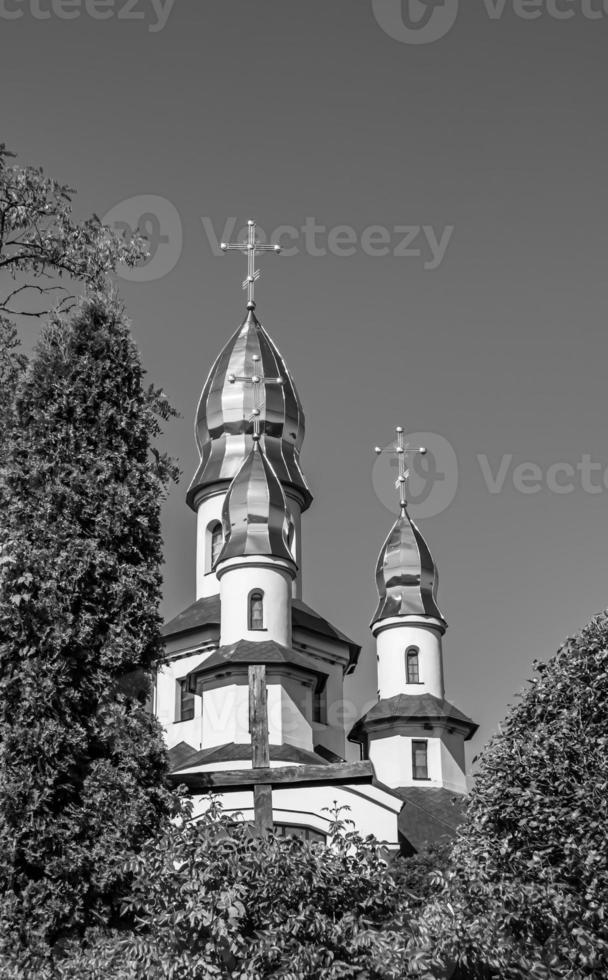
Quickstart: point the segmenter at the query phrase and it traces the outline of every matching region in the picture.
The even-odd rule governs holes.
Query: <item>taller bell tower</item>
[[[257,251],[280,251],[279,246],[262,246],[255,240],[255,222],[249,221],[247,241],[235,245],[222,243],[223,250],[236,249],[247,254],[248,274],[242,286],[247,289],[247,312],[244,320],[220,353],[212,367],[202,391],[195,420],[195,435],[201,460],[187,493],[187,502],[197,515],[196,599],[219,594],[220,588],[214,567],[224,542],[222,527],[222,510],[229,484],[236,475],[243,460],[252,450],[255,423],[259,423],[260,446],[283,487],[292,523],[290,549],[298,570],[293,582],[292,591],[295,598],[301,598],[301,515],[311,504],[312,496],[302,472],[299,459],[305,432],[305,420],[301,402],[293,380],[282,356],[255,314],[254,285],[260,275],[254,264]]]

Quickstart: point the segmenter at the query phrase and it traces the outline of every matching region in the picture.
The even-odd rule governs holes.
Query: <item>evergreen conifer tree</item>
[[[63,944],[93,924],[112,924],[128,885],[128,860],[173,811],[176,801],[165,785],[166,757],[160,729],[149,710],[150,675],[161,650],[159,613],[161,548],[160,500],[176,470],[170,460],[153,449],[161,421],[173,413],[162,393],[144,386],[144,373],[123,312],[116,301],[99,294],[85,302],[69,322],[58,320],[47,326],[20,381],[18,364],[6,368],[17,389],[11,405],[2,406],[9,415],[0,467],[0,962],[18,964],[21,971],[2,976],[35,976],[34,959],[42,950],[60,951]],[[10,342],[5,349],[14,358]]]

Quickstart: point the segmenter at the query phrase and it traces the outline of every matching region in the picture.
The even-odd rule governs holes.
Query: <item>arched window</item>
[[[326,835],[321,831],[302,825],[294,824],[274,823],[273,828],[275,835],[284,837],[289,836],[299,837],[304,840],[317,842],[326,843]]]
[[[407,684],[416,684],[420,683],[419,670],[419,649],[416,647],[409,647],[406,652],[406,664]]]
[[[255,590],[249,594],[249,604],[248,627],[251,630],[260,630],[264,629],[263,600],[263,592],[260,590]]]
[[[221,523],[216,521],[212,523],[208,526],[208,552],[207,573],[212,571],[223,546],[223,532]]]

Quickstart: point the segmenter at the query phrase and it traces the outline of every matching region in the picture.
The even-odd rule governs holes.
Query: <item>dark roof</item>
[[[436,842],[449,840],[454,837],[463,818],[466,797],[443,788],[403,787],[390,791],[404,800],[405,804],[398,818],[399,830],[414,851],[419,851],[426,845]]]
[[[220,625],[220,598],[219,594],[199,599],[187,607],[162,627],[161,632],[164,637],[170,637],[199,628],[205,625]]]
[[[348,737],[355,741],[359,740],[370,727],[375,727],[384,722],[406,721],[411,722],[421,722],[442,720],[456,722],[468,728],[466,739],[470,739],[477,730],[478,726],[462,712],[448,701],[427,693],[419,695],[400,694],[388,699],[382,699],[367,712],[353,727]]]
[[[344,758],[321,744],[318,744],[313,747],[315,752],[324,759],[331,763],[342,763],[346,761]]]
[[[326,677],[328,672],[320,666],[305,654],[271,640],[256,641],[240,640],[235,643],[220,647],[211,654],[203,663],[190,672],[188,676],[190,691],[195,689],[196,679],[200,676],[211,673],[228,666],[258,664],[273,666],[280,665],[291,666],[317,676]]]
[[[204,764],[223,762],[240,762],[251,759],[251,745],[247,743],[227,743],[219,746],[201,750],[196,750],[184,741],[169,750],[170,767],[172,772],[188,769]],[[299,747],[288,744],[270,745],[270,761],[276,761],[318,765],[328,763],[322,756]]]
[[[181,768],[186,759],[197,751],[189,743],[182,741],[168,750],[169,761],[171,770]]]
[[[167,638],[198,629],[202,626],[209,625],[220,626],[220,595],[214,595],[197,600],[164,625],[161,631],[163,636]],[[361,648],[301,600],[292,599],[292,624],[294,629],[299,628],[305,629],[330,639],[336,640],[349,646],[350,666],[354,666],[357,661]]]
[[[345,643],[349,647],[350,661],[349,668],[356,665],[362,647],[350,639],[309,606],[299,599],[292,599],[292,619],[293,627],[307,629],[322,636]]]

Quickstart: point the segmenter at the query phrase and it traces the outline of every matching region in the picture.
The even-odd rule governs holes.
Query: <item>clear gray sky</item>
[[[373,445],[388,443],[395,424],[449,441],[458,463],[457,493],[447,507],[419,522],[440,568],[440,603],[450,624],[444,647],[448,696],[482,725],[474,747],[481,747],[531,673],[531,660],[545,657],[606,603],[608,572],[606,377],[608,3],[539,0],[535,3],[447,1],[442,12],[411,0],[410,14],[430,21],[408,31],[394,0],[203,0],[178,0],[170,10],[148,2],[95,4],[90,0],[0,0],[0,55],[3,113],[1,137],[27,162],[78,188],[77,215],[97,214],[135,222],[144,214],[150,234],[163,237],[141,281],[120,284],[150,378],[163,386],[184,417],[169,427],[169,444],[185,475],[165,507],[165,614],[170,617],[194,598],[194,519],[183,499],[197,460],[192,428],[197,399],[211,361],[242,317],[244,264],[240,255],[217,256],[210,241],[232,217],[240,228],[250,216],[266,231],[313,221],[327,230],[280,239],[298,253],[262,258],[257,311],[287,360],[307,411],[307,434],[302,461],[316,500],[304,519],[304,598],[365,647],[349,696],[362,703],[375,692],[375,661],[367,625],[375,606],[374,565],[392,518],[372,483]],[[439,496],[454,486],[453,464],[438,451]],[[28,347],[39,325],[24,328]]]

